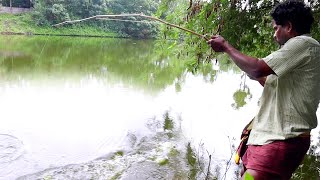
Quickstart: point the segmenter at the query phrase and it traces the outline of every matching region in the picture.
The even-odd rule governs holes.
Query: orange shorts
[[[290,179],[291,176],[301,163],[310,146],[310,137],[296,137],[298,138],[293,138],[281,141],[275,141],[269,144],[263,145],[262,146],[258,145],[248,145],[248,148],[242,158],[243,164],[245,169],[251,169],[269,173],[288,179]]]

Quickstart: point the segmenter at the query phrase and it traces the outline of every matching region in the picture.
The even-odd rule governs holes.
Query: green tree
[[[243,52],[253,56],[261,57],[265,56],[277,48],[277,47],[272,38],[273,32],[271,25],[271,19],[269,14],[277,0],[272,1],[266,0],[261,1],[257,0],[246,1],[246,2],[239,0],[213,0],[209,1],[195,0],[191,0],[187,1],[183,0],[162,0],[156,15],[159,17],[164,18],[168,21],[179,25],[209,37],[214,34],[220,34],[226,38],[230,43]],[[183,39],[183,44],[178,46],[182,48],[183,54],[190,56],[191,54],[194,61],[205,61],[214,59],[217,57],[210,49],[203,39],[189,35],[187,33],[179,31],[173,31],[164,26],[161,28],[162,36],[168,38]],[[320,13],[320,8],[319,1],[310,1],[310,4],[313,9],[316,20],[312,31],[313,35],[316,39],[320,39],[319,21]],[[195,66],[202,63],[196,63]]]
[[[113,22],[111,27],[113,27],[112,29],[117,32],[134,37],[143,38],[154,37],[157,33],[157,26],[149,21],[143,21],[145,20],[138,17],[130,17],[125,19],[127,20],[124,22],[118,21],[120,22]],[[148,0],[114,0],[108,2],[108,7],[111,14],[133,14],[142,13],[146,15],[152,15],[156,12],[158,5],[158,1]]]
[[[65,1],[63,0],[39,0],[35,2],[34,9],[34,20],[35,18],[37,24],[40,25],[46,25],[54,23],[62,22],[63,21],[70,20],[70,16],[65,6]]]

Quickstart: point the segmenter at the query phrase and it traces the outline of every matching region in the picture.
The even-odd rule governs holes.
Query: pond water
[[[119,179],[176,179],[190,176],[190,172],[176,172],[159,165],[166,164],[169,155],[173,149],[180,154],[175,162],[181,165],[182,169],[188,169],[190,164],[182,163],[188,142],[194,150],[194,154],[208,164],[211,155],[211,173],[226,179],[234,179],[238,168],[232,161],[228,164],[243,127],[254,117],[262,88],[258,83],[250,80],[231,64],[224,67],[213,64],[210,71],[196,74],[188,73],[182,66],[184,59],[177,60],[173,55],[163,55],[153,41],[139,40],[86,38],[4,36],[0,38],[0,162],[0,179],[61,179]],[[172,120],[174,128],[165,128],[167,119]],[[318,137],[319,127],[312,132],[314,141]],[[145,173],[141,175],[141,167]],[[134,163],[141,163],[135,167]]]

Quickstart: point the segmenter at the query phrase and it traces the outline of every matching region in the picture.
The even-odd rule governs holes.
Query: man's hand
[[[210,40],[209,39],[208,43],[212,48],[215,52],[225,52],[226,48],[227,42],[222,36],[218,35],[213,35],[215,36],[212,36]]]
[[[255,80],[259,82],[263,87],[265,83],[267,78],[266,76],[258,78],[256,78],[252,76],[251,77],[248,73],[247,75],[251,80]]]

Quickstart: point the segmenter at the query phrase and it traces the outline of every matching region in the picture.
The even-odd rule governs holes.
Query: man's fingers
[[[219,37],[221,35],[214,35],[210,38],[213,39],[215,39]]]
[[[210,40],[207,41],[208,44],[213,44],[215,39],[221,36],[219,35],[213,35]]]

